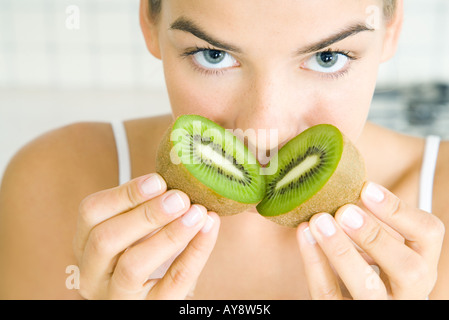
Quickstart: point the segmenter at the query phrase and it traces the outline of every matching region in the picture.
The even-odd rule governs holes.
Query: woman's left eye
[[[328,51],[324,51],[315,54],[302,65],[302,68],[319,72],[324,73],[335,73],[341,71],[347,64],[351,57],[346,54],[341,52]]]
[[[224,69],[236,66],[238,63],[234,57],[228,53],[224,51],[208,49],[203,49],[192,54],[192,56],[195,63],[199,66],[206,69]]]

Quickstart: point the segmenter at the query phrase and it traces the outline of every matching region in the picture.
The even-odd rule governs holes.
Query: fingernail
[[[212,228],[214,224],[214,219],[212,218],[208,215],[205,224],[201,230],[204,234],[205,233],[209,232]]]
[[[379,203],[383,201],[385,196],[382,190],[374,183],[370,182],[367,186],[365,190],[365,194],[368,199],[369,200],[376,203]]]
[[[324,214],[320,216],[315,220],[315,223],[318,228],[318,229],[324,236],[329,237],[336,233],[336,229],[333,222],[333,218],[328,214]]]
[[[362,226],[364,221],[362,216],[354,207],[350,206],[348,206],[342,214],[341,219],[342,223],[348,227],[352,229],[358,229]]]
[[[170,214],[178,212],[183,209],[184,209],[186,205],[185,204],[183,198],[176,191],[169,194],[165,199],[164,198],[162,203],[164,208],[166,212]]]
[[[311,232],[309,228],[310,227],[308,227],[303,230],[304,236],[306,239],[308,243],[313,245],[316,244],[316,241]]]
[[[184,215],[181,220],[184,225],[188,227],[191,227],[195,225],[201,221],[204,213],[199,206],[195,205],[192,205],[190,209]]]
[[[151,176],[142,182],[144,183],[141,184],[141,188],[142,192],[146,195],[149,195],[154,194],[162,190],[162,184],[158,176],[156,174]]]

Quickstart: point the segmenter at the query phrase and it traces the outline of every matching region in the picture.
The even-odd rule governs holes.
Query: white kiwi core
[[[319,160],[319,156],[317,155],[313,155],[309,156],[300,163],[286,174],[276,185],[276,189],[281,188],[286,185],[287,185],[311,169],[317,164]]]
[[[216,165],[220,166],[222,170],[240,179],[244,179],[244,175],[242,171],[235,167],[233,163],[228,159],[223,157],[223,155],[212,148],[208,145],[204,145],[200,143],[198,146],[198,151],[201,155],[201,160],[206,163],[213,163]]]

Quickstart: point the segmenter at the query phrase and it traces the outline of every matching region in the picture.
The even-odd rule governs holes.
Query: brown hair
[[[383,0],[384,4],[384,9],[383,7],[384,14],[387,19],[388,20],[392,18],[395,12],[397,0]],[[149,0],[151,17],[154,19],[156,19],[161,9],[161,4],[162,0]]]
[[[149,0],[150,8],[150,16],[154,19],[156,19],[158,16],[161,10],[161,1],[163,0]]]
[[[384,0],[384,9],[383,7],[384,14],[387,20],[391,19],[395,13],[397,1],[395,0]],[[160,1],[161,0],[157,1],[160,2]]]

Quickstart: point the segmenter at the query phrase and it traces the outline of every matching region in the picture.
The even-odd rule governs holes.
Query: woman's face
[[[278,140],[273,144],[281,146],[307,128],[320,123],[327,123],[335,125],[355,142],[361,133],[367,117],[376,81],[379,64],[391,55],[391,43],[385,40],[388,34],[382,11],[382,0],[212,0],[163,0],[161,12],[150,36],[145,32],[148,46],[155,56],[162,59],[168,91],[174,116],[185,114],[198,114],[209,118],[229,129],[278,129]]]

